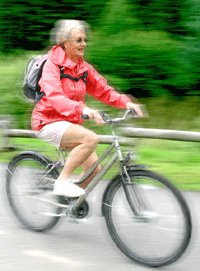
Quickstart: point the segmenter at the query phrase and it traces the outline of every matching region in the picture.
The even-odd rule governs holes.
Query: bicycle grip
[[[87,120],[89,119],[89,116],[87,114],[83,114],[81,117],[82,119]]]

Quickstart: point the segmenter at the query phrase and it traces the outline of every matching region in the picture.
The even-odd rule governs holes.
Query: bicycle
[[[65,198],[60,196],[52,196],[54,180],[57,178],[65,160],[65,152],[59,150],[60,158],[55,161],[51,161],[46,157],[35,151],[25,151],[15,156],[10,162],[7,167],[6,182],[6,190],[9,202],[12,210],[20,222],[29,229],[36,231],[45,231],[54,227],[63,215],[73,216],[80,220],[86,216],[89,210],[89,206],[86,199],[89,194],[106,173],[117,163],[119,167],[119,173],[110,180],[104,192],[102,199],[101,211],[106,223],[109,234],[116,245],[125,255],[137,263],[152,267],[156,267],[170,264],[179,259],[187,247],[191,238],[192,226],[190,210],[182,194],[170,181],[154,172],[150,171],[146,166],[132,163],[133,153],[124,154],[121,149],[118,138],[115,132],[115,127],[127,119],[131,114],[132,110],[126,110],[122,117],[112,119],[107,115],[103,115],[104,121],[110,125],[112,133],[112,142],[99,158],[97,162],[80,178],[79,183],[83,184],[92,173],[98,165],[102,164],[112,154],[111,158],[102,166],[102,170],[96,175],[86,188],[86,195],[76,199]]]

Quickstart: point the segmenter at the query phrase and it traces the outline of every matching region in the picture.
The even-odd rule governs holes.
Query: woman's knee
[[[65,134],[63,135],[60,146],[62,148],[73,148],[81,144],[87,145],[88,148],[94,149],[98,143],[99,141],[98,135],[92,131],[81,126],[77,125],[71,125],[70,129],[66,130]]]
[[[99,142],[99,138],[97,134],[91,131],[87,133],[83,139],[84,143],[88,145],[89,146],[93,146],[95,147]]]

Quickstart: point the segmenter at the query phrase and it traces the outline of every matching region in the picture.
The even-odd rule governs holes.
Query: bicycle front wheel
[[[150,171],[142,170],[134,170],[130,172],[130,180],[129,184],[123,185],[120,175],[116,180],[115,179],[107,189],[103,204],[103,210],[110,235],[120,250],[127,256],[138,263],[153,267],[156,267],[172,263],[180,257],[188,245],[191,235],[191,217],[190,212],[185,200],[182,195],[171,183],[161,176]]]
[[[15,215],[22,224],[29,229],[37,231],[42,231],[50,229],[55,226],[59,219],[59,214],[61,210],[58,206],[53,204],[51,192],[53,187],[54,179],[57,179],[58,174],[56,170],[50,170],[50,162],[44,157],[34,152],[24,152],[14,157],[9,164],[7,168],[6,186],[6,190],[8,198],[11,208]]]

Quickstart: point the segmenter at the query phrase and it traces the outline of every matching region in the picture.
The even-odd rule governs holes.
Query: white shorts
[[[65,132],[69,127],[71,124],[70,122],[64,121],[58,121],[46,125],[40,130],[38,131],[37,136],[39,138],[45,141],[58,148],[60,147],[61,140]]]

